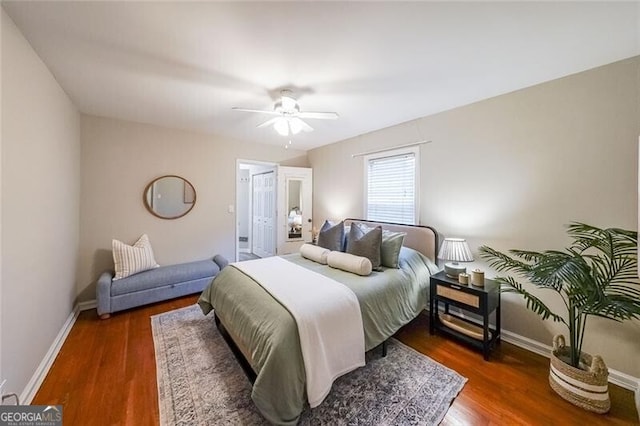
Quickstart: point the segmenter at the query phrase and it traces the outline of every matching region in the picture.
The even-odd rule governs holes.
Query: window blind
[[[414,152],[399,155],[377,158],[368,160],[367,169],[367,216],[368,220],[409,224],[415,224],[416,200],[416,165]]]

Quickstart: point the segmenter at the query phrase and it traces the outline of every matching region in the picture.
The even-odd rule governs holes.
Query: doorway
[[[275,220],[276,214],[276,185],[275,187],[277,165],[273,163],[260,162],[248,160],[236,160],[236,240],[235,244],[237,261],[248,260],[276,255],[276,234]]]

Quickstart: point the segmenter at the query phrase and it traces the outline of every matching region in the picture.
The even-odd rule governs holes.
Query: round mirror
[[[187,214],[194,207],[196,199],[196,193],[194,188],[189,181],[181,177],[173,175],[168,175],[157,178],[148,184],[145,189],[143,194],[144,204],[148,211],[157,217],[164,219],[174,219],[179,218]]]

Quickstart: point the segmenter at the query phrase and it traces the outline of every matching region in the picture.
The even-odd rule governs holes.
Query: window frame
[[[414,223],[409,225],[419,225],[420,223],[420,164],[420,146],[411,146],[413,147],[398,148],[396,149],[392,148],[363,156],[364,195],[363,202],[363,218],[367,220],[373,220],[368,218],[368,209],[369,163],[372,160],[404,155],[410,154],[414,154],[414,180]],[[396,224],[401,222],[392,222]]]

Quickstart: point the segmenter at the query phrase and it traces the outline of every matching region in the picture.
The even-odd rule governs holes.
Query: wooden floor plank
[[[37,404],[62,404],[65,425],[157,425],[159,421],[155,359],[150,316],[193,304],[197,296],[186,297],[116,314],[107,320],[99,320],[94,309],[81,313],[32,403]],[[429,335],[427,315],[422,315],[396,334],[401,341],[461,374],[469,379],[459,396],[455,399],[442,424],[447,426],[460,425],[630,425],[638,423],[632,392],[613,385],[609,386],[613,405],[607,415],[593,414],[567,403],[555,394],[548,385],[548,359],[503,342],[491,355],[490,361],[484,361],[481,353],[443,337]]]

